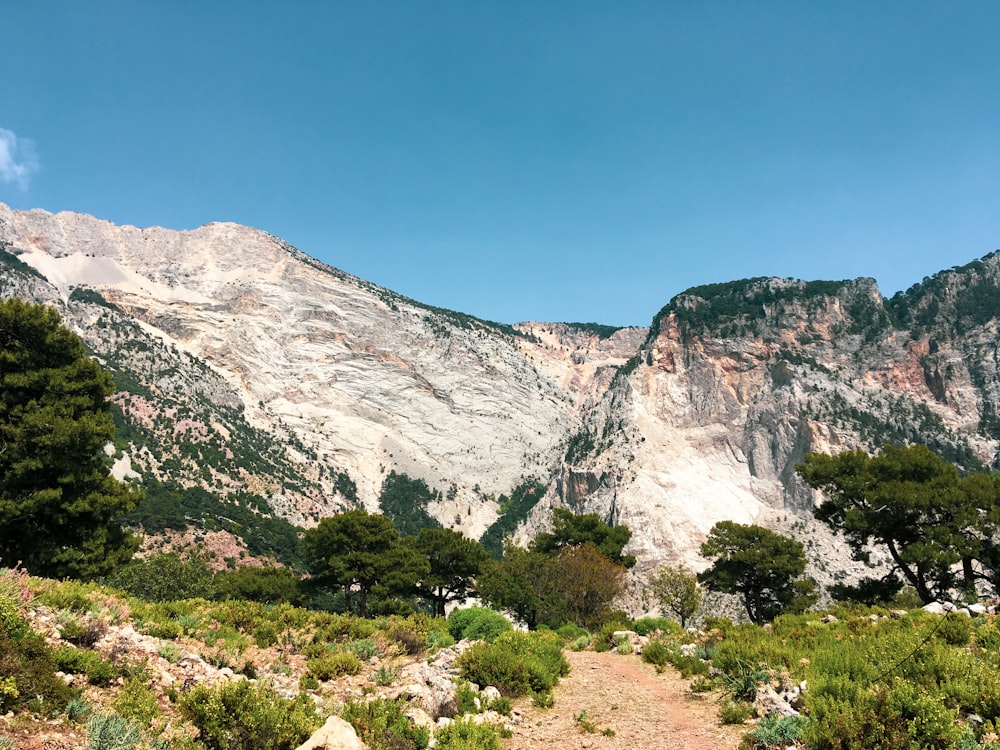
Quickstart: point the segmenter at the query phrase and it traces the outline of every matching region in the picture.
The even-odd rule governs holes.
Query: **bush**
[[[659,631],[665,635],[674,636],[678,636],[684,633],[684,629],[676,621],[661,617],[657,618],[651,617],[644,617],[634,621],[632,628],[636,633],[643,636],[647,636],[654,632]]]
[[[146,601],[157,602],[172,601],[199,597],[210,598],[215,594],[213,574],[204,558],[196,557],[185,559],[176,553],[164,553],[140,560],[134,560],[116,571],[107,580],[108,585],[117,588]]]
[[[935,635],[949,645],[958,646],[964,646],[969,643],[972,632],[972,626],[970,617],[956,612],[950,612],[944,616]]]
[[[192,722],[199,731],[198,738],[209,750],[290,750],[297,747],[310,736],[317,723],[314,705],[308,696],[300,695],[294,699],[281,698],[264,684],[254,685],[247,681],[223,683],[214,687],[198,685],[181,696],[178,705],[183,715]]]
[[[448,618],[448,629],[451,636],[457,640],[461,639],[492,641],[502,633],[513,629],[510,621],[500,613],[484,607],[472,607],[453,611]]]
[[[741,745],[741,750],[783,750],[787,747],[795,746],[802,732],[804,720],[797,716],[781,717],[772,715],[762,718],[756,727],[746,735]]]
[[[347,675],[354,675],[361,671],[362,664],[356,653],[346,651],[332,652],[327,655],[315,657],[308,660],[307,667],[309,674],[319,680],[331,680]]]
[[[459,672],[464,678],[483,686],[494,685],[505,697],[516,697],[530,693],[542,693],[550,691],[562,676],[568,673],[569,665],[562,653],[558,636],[553,633],[525,633],[511,630],[501,635],[492,643],[477,643],[458,659]]]
[[[17,640],[0,631],[0,673],[5,681],[0,687],[0,709],[4,712],[26,708],[42,713],[50,714],[63,710],[71,696],[70,688],[56,674],[57,669],[50,650],[40,635],[30,631]]]
[[[719,719],[721,724],[728,725],[739,725],[744,723],[754,715],[754,710],[750,705],[738,701],[730,700],[726,700],[722,705],[719,712]]]
[[[97,652],[80,650],[70,646],[64,645],[58,647],[53,653],[53,658],[59,670],[70,673],[85,674],[91,684],[101,686],[109,685],[113,679],[119,675],[119,670],[111,663],[102,659]]]
[[[148,685],[148,677],[144,672],[128,678],[121,690],[112,703],[114,710],[121,716],[135,720],[140,726],[149,726],[154,718],[160,713],[157,697]]]
[[[479,724],[466,720],[459,720],[437,731],[435,737],[437,750],[503,750],[496,729],[487,724]]]
[[[341,717],[352,724],[361,740],[372,750],[422,750],[428,746],[430,735],[426,728],[416,726],[404,715],[405,703],[395,700],[378,699],[371,701],[351,701],[344,708]]]

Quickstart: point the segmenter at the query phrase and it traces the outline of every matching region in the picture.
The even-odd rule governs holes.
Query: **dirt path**
[[[555,707],[541,710],[525,701],[514,707],[520,722],[511,738],[504,741],[507,750],[539,750],[543,748],[613,750],[735,750],[746,728],[719,726],[717,716],[718,705],[713,697],[693,694],[687,688],[688,683],[668,668],[664,674],[657,675],[654,668],[634,656],[585,651],[566,653],[572,669],[555,690]],[[585,731],[576,719],[584,710],[597,731]],[[605,729],[614,735],[601,734]]]

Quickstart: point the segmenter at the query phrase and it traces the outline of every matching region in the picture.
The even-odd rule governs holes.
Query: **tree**
[[[436,616],[445,616],[446,605],[452,601],[460,601],[471,595],[475,587],[475,579],[480,573],[488,558],[488,554],[478,542],[450,529],[425,529],[420,530],[419,535],[411,538],[411,545],[429,562],[429,572],[417,582],[418,595],[431,602]]]
[[[805,571],[806,559],[801,543],[756,525],[744,525],[729,521],[721,521],[713,526],[700,551],[703,557],[715,560],[712,566],[697,577],[709,590],[741,595],[747,616],[753,623],[762,624],[771,620],[784,610],[797,605],[801,608],[811,596],[811,581],[795,581]]]
[[[114,427],[106,398],[114,391],[111,378],[88,356],[82,341],[61,324],[58,314],[49,308],[12,299],[0,302],[0,558],[11,566],[20,561],[32,574],[55,577],[95,578],[110,572],[133,557],[139,541],[122,529],[119,519],[135,508],[141,493],[110,475],[103,449],[113,439]]]
[[[358,594],[359,615],[367,617],[369,596],[377,586],[380,594],[411,593],[415,582],[428,573],[429,564],[408,545],[404,544],[392,521],[384,515],[370,514],[363,510],[351,510],[321,520],[318,526],[305,532],[302,543],[303,555],[316,585],[338,586],[343,589],[347,610],[351,610],[352,598],[355,588]]]
[[[477,587],[483,600],[495,608],[511,612],[531,630],[537,629],[538,625],[553,622],[562,608],[560,572],[553,557],[534,551],[510,545],[505,548],[503,559],[499,561],[491,561],[484,569],[477,582]]]
[[[554,621],[549,624],[556,625],[571,622],[592,630],[602,624],[610,613],[613,600],[620,594],[626,573],[624,566],[614,562],[602,553],[592,541],[562,549],[556,558],[556,567],[560,580],[558,606],[553,608]]]
[[[623,525],[613,527],[601,520],[597,514],[576,514],[565,508],[555,508],[553,512],[553,532],[538,534],[529,545],[532,550],[545,554],[554,555],[564,548],[577,546],[590,542],[594,544],[600,552],[612,561],[631,569],[637,560],[631,555],[623,555],[623,549],[631,537],[631,531]]]
[[[392,520],[400,534],[404,536],[412,536],[418,534],[423,528],[443,528],[438,520],[429,515],[426,509],[428,504],[438,498],[438,494],[429,488],[424,480],[410,478],[407,474],[391,471],[384,481],[380,494],[379,501],[382,512]]]
[[[662,566],[655,571],[650,579],[650,588],[664,615],[671,613],[677,617],[682,627],[686,627],[689,620],[700,608],[702,600],[702,593],[696,574],[686,566],[681,565],[675,568],[671,566]]]
[[[895,564],[887,582],[898,587],[897,571],[926,604],[945,595],[960,582],[956,566],[961,563],[964,588],[974,586],[973,559],[981,559],[990,567],[996,547],[993,521],[1000,492],[1000,481],[982,474],[960,479],[957,469],[923,446],[888,446],[873,457],[861,450],[843,452],[835,456],[808,453],[796,470],[808,485],[824,493],[825,499],[814,511],[817,517],[835,530],[843,531],[855,559],[868,562],[871,543],[885,547]],[[886,582],[868,581],[867,587],[873,589]]]
[[[302,604],[304,598],[300,589],[300,577],[288,568],[272,567],[244,566],[231,571],[223,571],[215,575],[216,597],[222,599],[250,600],[267,604],[276,604],[285,602],[298,606]]]
[[[173,601],[192,598],[212,598],[217,594],[212,571],[208,566],[206,557],[199,555],[183,558],[176,552],[160,553],[144,559],[137,559],[116,570],[106,581],[109,586],[120,589],[138,598],[155,602]]]

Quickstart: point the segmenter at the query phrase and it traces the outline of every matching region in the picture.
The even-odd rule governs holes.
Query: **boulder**
[[[307,741],[299,746],[296,750],[368,750],[367,745],[358,738],[354,728],[347,722],[338,716],[331,716],[320,729],[315,732]]]

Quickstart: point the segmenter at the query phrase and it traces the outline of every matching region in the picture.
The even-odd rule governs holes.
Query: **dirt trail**
[[[634,656],[585,651],[565,653],[573,669],[555,690],[555,707],[541,710],[526,702],[515,706],[521,720],[512,737],[503,741],[507,750],[539,750],[543,748],[613,750],[736,750],[745,728],[719,726],[717,716],[718,705],[713,697],[693,694],[688,689],[688,683],[669,668],[660,676],[651,665]],[[576,719],[584,710],[597,731],[587,733]],[[614,731],[613,737],[602,734],[603,730]]]

